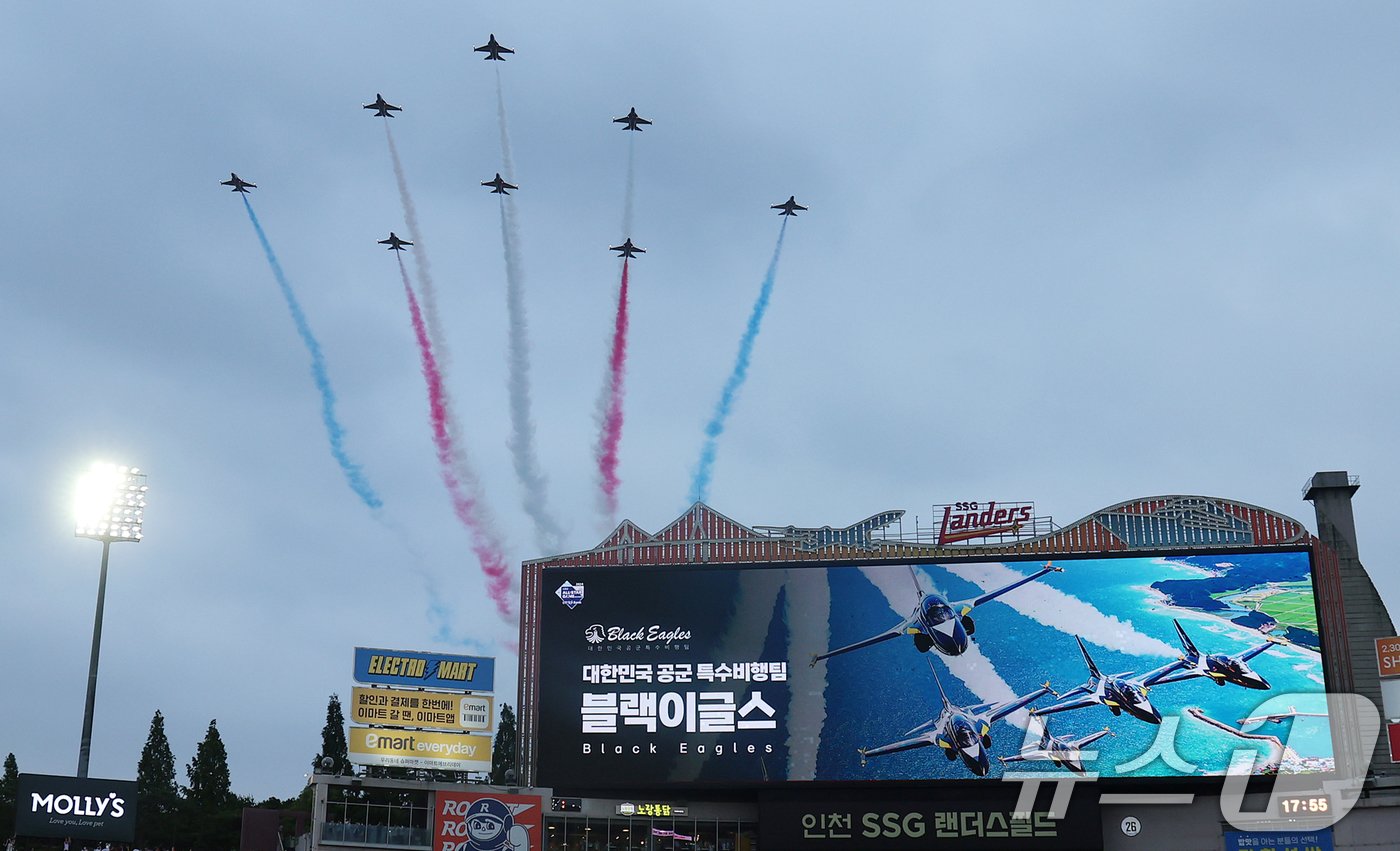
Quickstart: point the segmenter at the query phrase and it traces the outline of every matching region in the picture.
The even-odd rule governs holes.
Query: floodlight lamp
[[[142,525],[147,492],[146,477],[139,469],[99,462],[79,479],[75,501],[75,535],[105,541],[140,541],[143,536]]]

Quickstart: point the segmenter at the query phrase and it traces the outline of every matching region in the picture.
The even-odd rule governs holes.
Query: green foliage
[[[498,725],[492,753],[492,766],[490,776],[491,783],[497,785],[507,785],[506,774],[507,770],[516,770],[517,741],[516,718],[510,704],[502,704],[499,714]]]
[[[166,735],[163,714],[157,709],[152,719],[146,743],[143,748],[137,770],[138,807],[137,812],[137,841],[147,846],[165,846],[175,844],[179,834],[180,791],[176,778],[175,760]]]
[[[195,757],[186,767],[189,781],[185,796],[188,803],[203,811],[212,812],[228,806],[233,800],[226,750],[216,725],[216,720],[211,720],[204,739],[198,746]]]
[[[183,830],[179,844],[188,844],[196,851],[224,851],[238,846],[241,827],[241,809],[252,801],[232,794],[226,749],[216,726],[216,720],[211,720],[204,739],[197,747],[195,756],[186,769],[189,785],[185,787],[182,814]]]
[[[16,813],[16,805],[18,778],[18,770],[17,763],[14,753],[9,753],[4,762],[3,773],[0,777],[0,832],[8,833],[14,824]]]
[[[348,746],[344,718],[338,695],[332,694],[328,702],[326,722],[322,731],[322,748],[313,760],[313,773],[329,773],[349,776],[354,774],[354,768],[348,758]],[[328,757],[333,761],[331,767],[327,768],[322,765],[322,760]]]

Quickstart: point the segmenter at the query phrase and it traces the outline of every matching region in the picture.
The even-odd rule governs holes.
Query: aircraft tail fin
[[[1076,634],[1076,640],[1078,643],[1090,674],[1094,677],[1101,677],[1102,675],[1090,655],[1081,638]]]
[[[1194,644],[1178,621],[1173,618],[1173,622],[1179,637],[1184,652],[1188,660],[1194,663],[1200,656],[1198,648]]]

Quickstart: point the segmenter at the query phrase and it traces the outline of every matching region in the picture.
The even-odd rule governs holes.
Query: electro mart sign
[[[491,693],[494,689],[494,658],[466,656],[431,652],[387,650],[357,647],[355,651],[354,680],[366,684],[395,685]]]

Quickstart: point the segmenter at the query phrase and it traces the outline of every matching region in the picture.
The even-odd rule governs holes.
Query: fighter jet
[[[611,247],[607,250],[618,251],[618,256],[626,258],[635,258],[636,253],[646,253],[645,249],[635,246],[632,242],[629,237],[620,245]]]
[[[868,758],[937,744],[949,761],[961,758],[965,767],[975,775],[986,776],[990,770],[990,761],[986,749],[992,745],[991,724],[1041,697],[1052,692],[1048,682],[1035,691],[1008,701],[982,703],[965,707],[953,705],[946,696],[930,658],[929,663],[941,700],[941,714],[910,730],[904,739],[874,748],[860,748],[861,764],[865,765]]]
[[[633,106],[626,116],[613,119],[613,123],[621,123],[627,126],[623,129],[641,132],[642,128],[637,125],[651,125],[653,122],[639,116]]]
[[[378,241],[378,244],[383,244],[389,246],[388,250],[403,251],[405,246],[412,246],[414,243],[399,238],[395,233],[391,231],[387,239]]]
[[[396,111],[402,111],[401,107],[389,103],[383,98],[381,94],[377,93],[376,100],[372,103],[363,105],[363,108],[375,110],[375,116],[391,118],[394,117],[390,113]]]
[[[795,202],[795,196],[791,196],[787,201],[776,205],[771,205],[771,209],[781,210],[779,216],[795,216],[798,211],[805,211],[809,209]]]
[[[1328,717],[1327,713],[1318,713],[1298,712],[1294,706],[1290,706],[1289,711],[1239,719],[1237,723],[1242,728],[1252,725],[1257,725],[1265,723],[1281,724],[1286,720],[1299,717],[1309,717],[1324,718]]]
[[[1106,706],[1116,716],[1124,712],[1147,723],[1160,725],[1162,718],[1161,713],[1147,698],[1148,689],[1162,680],[1165,675],[1182,667],[1186,663],[1179,659],[1135,677],[1131,671],[1108,675],[1101,674],[1080,637],[1075,635],[1090,674],[1086,683],[1060,695],[1061,701],[1047,707],[1031,709],[1031,714],[1038,716],[1098,705]]]
[[[491,194],[497,194],[510,195],[509,190],[513,190],[518,189],[518,186],[509,183],[504,180],[498,171],[493,180],[480,182],[482,186],[487,186],[492,187]]]
[[[871,637],[824,653],[811,655],[810,665],[815,665],[817,661],[906,635],[911,636],[917,650],[923,653],[935,648],[944,655],[955,656],[963,654],[968,647],[976,626],[970,614],[974,608],[1051,572],[1064,572],[1048,562],[1039,571],[1000,588],[960,602],[950,602],[945,595],[935,591],[927,593],[922,591],[912,564],[909,568],[919,602],[909,617],[887,630]]]
[[[504,57],[500,54],[514,54],[514,49],[507,48],[498,43],[493,34],[491,34],[487,44],[474,48],[474,52],[484,52],[489,54],[482,59],[491,60],[504,61]]]
[[[1178,621],[1173,619],[1183,650],[1183,669],[1172,673],[1158,680],[1158,684],[1181,681],[1201,677],[1208,677],[1219,686],[1224,686],[1227,682],[1246,688],[1265,691],[1271,687],[1267,680],[1248,666],[1247,662],[1280,643],[1272,639],[1240,653],[1232,655],[1220,654],[1203,654],[1199,651]]]
[[[231,186],[233,192],[238,192],[247,194],[249,188],[256,188],[256,184],[240,179],[237,174],[231,172],[230,180],[221,182],[220,185]]]
[[[1065,768],[1076,774],[1086,774],[1083,750],[1089,745],[1112,732],[1106,727],[1079,739],[1069,739],[1053,736],[1048,729],[1048,724],[1042,722],[1042,733],[1038,744],[1024,746],[1017,755],[997,758],[1003,766],[1009,762],[1049,760],[1059,767]]]

